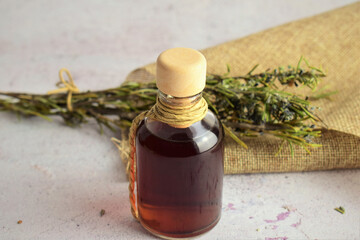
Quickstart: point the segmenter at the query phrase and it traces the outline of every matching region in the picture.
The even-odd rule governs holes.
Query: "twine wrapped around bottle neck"
[[[158,97],[155,105],[148,111],[142,113],[137,116],[132,122],[129,135],[130,153],[130,158],[128,162],[127,169],[129,176],[129,197],[131,205],[131,211],[134,217],[134,218],[138,220],[138,213],[136,197],[134,190],[135,189],[136,175],[136,147],[135,140],[137,129],[142,121],[146,118],[148,118],[163,122],[175,127],[185,127],[190,125],[203,119],[208,111],[208,105],[205,99],[202,97],[197,101],[184,105],[177,106],[172,104],[167,103]]]

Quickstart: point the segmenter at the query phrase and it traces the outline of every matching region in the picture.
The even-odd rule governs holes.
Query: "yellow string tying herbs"
[[[59,74],[60,82],[56,85],[60,88],[54,90],[48,91],[48,95],[61,93],[66,92],[68,92],[67,99],[67,107],[70,112],[74,111],[73,110],[71,102],[73,92],[74,93],[78,93],[80,92],[76,85],[75,84],[69,70],[65,68],[61,68],[63,69],[60,69]],[[68,78],[68,81],[65,80],[63,74],[65,72]],[[63,87],[60,86],[63,85]]]
[[[131,212],[135,219],[139,220],[136,197],[134,189],[135,189],[136,175],[136,145],[135,140],[137,129],[142,121],[146,118],[149,118],[163,122],[173,126],[187,126],[192,124],[203,119],[208,111],[208,105],[205,99],[202,98],[194,103],[190,103],[189,105],[180,106],[176,106],[170,105],[162,101],[158,97],[156,104],[148,111],[146,111],[138,115],[132,122],[129,135],[130,153],[129,159],[127,167],[127,171],[129,176],[129,196],[131,207]]]

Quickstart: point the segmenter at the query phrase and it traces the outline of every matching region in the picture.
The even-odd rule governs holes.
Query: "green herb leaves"
[[[254,74],[258,65],[254,66],[246,75],[231,77],[229,65],[226,75],[208,75],[205,89],[203,95],[209,106],[220,119],[228,135],[243,147],[247,148],[244,142],[240,140],[243,135],[252,137],[264,135],[270,135],[284,140],[279,150],[283,149],[284,142],[288,144],[293,153],[293,145],[299,145],[309,152],[309,147],[319,147],[320,145],[313,143],[313,138],[320,137],[321,131],[315,129],[318,122],[322,122],[315,113],[316,108],[310,105],[309,97],[302,97],[281,89],[280,86],[295,87],[305,86],[314,91],[325,74],[322,69],[311,66],[305,59],[301,57],[296,67],[288,66],[287,68],[281,67],[260,73]],[[36,94],[0,92],[4,97],[0,99],[0,110],[7,111],[29,116],[34,115],[50,120],[49,116],[56,115],[61,116],[66,124],[70,126],[77,126],[85,123],[90,119],[95,119],[99,125],[101,130],[104,126],[114,131],[116,127],[127,128],[131,125],[132,119],[141,112],[149,109],[156,101],[157,90],[154,82],[148,83],[126,82],[120,87],[98,91],[90,91],[72,94],[72,112],[67,107],[67,93],[61,93],[40,95]],[[335,93],[321,90],[313,99],[326,98]],[[305,68],[300,67],[305,64]]]

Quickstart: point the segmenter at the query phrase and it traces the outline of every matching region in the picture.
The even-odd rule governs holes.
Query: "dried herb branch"
[[[256,70],[257,65],[244,76],[230,77],[230,67],[225,75],[208,75],[204,96],[212,110],[217,114],[229,135],[242,146],[247,147],[240,139],[241,136],[257,136],[267,134],[279,138],[288,143],[291,149],[294,144],[299,145],[309,152],[308,147],[318,147],[319,145],[313,143],[312,138],[320,136],[321,132],[315,129],[315,123],[321,121],[314,112],[316,108],[310,105],[309,97],[302,97],[279,89],[281,85],[289,87],[305,86],[314,90],[325,73],[320,69],[312,66],[302,57],[296,66],[281,67],[256,74],[252,74]],[[72,94],[72,112],[67,107],[67,94],[36,94],[0,92],[0,110],[13,112],[24,115],[35,115],[51,121],[49,116],[60,115],[68,126],[77,126],[86,122],[91,118],[96,120],[102,130],[103,126],[113,130],[117,127],[128,128],[131,124],[132,119],[141,112],[149,109],[156,101],[157,88],[154,82],[148,83],[127,82],[119,87],[100,91],[90,91]],[[335,92],[315,96],[315,98],[328,97]]]

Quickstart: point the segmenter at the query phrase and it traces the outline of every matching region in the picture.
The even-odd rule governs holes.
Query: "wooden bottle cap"
[[[206,59],[199,51],[188,48],[173,48],[165,51],[160,54],[157,60],[157,78],[156,82],[159,90],[164,93],[176,97],[186,97],[193,96],[201,92],[205,88],[206,80]]]

